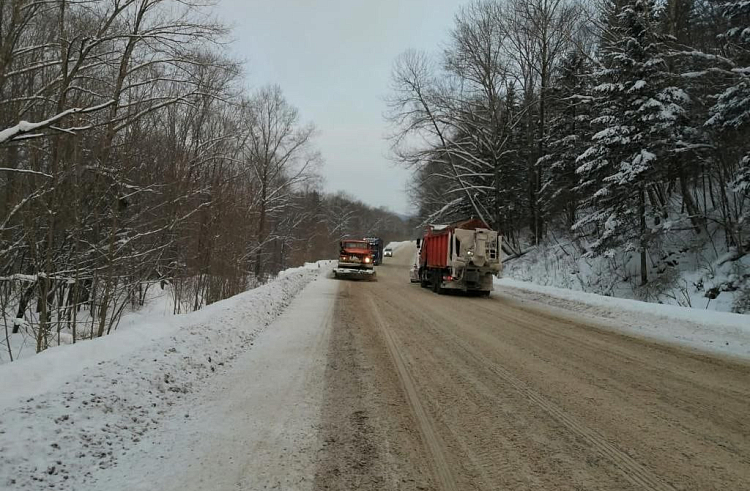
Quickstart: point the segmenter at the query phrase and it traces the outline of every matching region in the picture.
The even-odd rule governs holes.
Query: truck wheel
[[[434,278],[433,287],[433,291],[439,295],[443,294],[443,289],[440,284],[440,275],[435,275]]]

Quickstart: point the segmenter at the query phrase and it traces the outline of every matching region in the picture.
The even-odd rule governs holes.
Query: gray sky
[[[392,62],[399,54],[409,48],[437,51],[447,39],[456,12],[464,0],[219,0],[219,16],[234,27],[232,51],[237,57],[247,61],[246,70],[251,88],[275,82],[280,85],[290,103],[299,108],[303,121],[313,121],[319,131],[315,143],[326,161],[321,172],[325,179],[325,191],[342,190],[373,206],[385,206],[401,214],[410,210],[405,188],[409,172],[387,160],[389,145],[383,137],[389,132],[382,116],[385,110],[384,98],[388,95]]]

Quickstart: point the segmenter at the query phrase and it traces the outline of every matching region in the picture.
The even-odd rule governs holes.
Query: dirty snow
[[[158,427],[170,411],[184,403],[190,394],[204,386],[239,355],[251,347],[257,335],[276,318],[305,286],[326,271],[327,264],[314,264],[284,272],[269,284],[206,307],[198,312],[177,316],[147,317],[141,322],[102,338],[50,349],[38,355],[0,366],[0,489],[77,489],[97,472],[112,467],[151,431]]]
[[[715,354],[750,359],[750,316],[746,315],[687,308],[605,296],[567,289],[539,285],[507,278],[494,280],[499,295],[509,295],[519,300],[540,303],[558,312],[566,311],[622,332]]]

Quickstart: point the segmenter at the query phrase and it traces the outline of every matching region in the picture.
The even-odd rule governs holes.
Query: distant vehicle
[[[340,252],[337,267],[333,270],[335,278],[352,278],[375,279],[374,261],[371,250],[371,246],[370,242],[366,240],[347,239],[340,242]]]
[[[367,237],[363,239],[370,244],[370,248],[372,255],[373,260],[373,264],[377,266],[381,264],[383,257],[383,249],[384,245],[382,239],[377,237]]]
[[[387,248],[385,249],[384,250],[384,257],[391,257],[393,256],[393,252],[391,248]]]
[[[422,287],[431,287],[436,293],[442,293],[449,289],[467,292],[477,292],[488,297],[493,288],[493,276],[501,272],[502,264],[500,259],[501,245],[501,238],[496,231],[492,230],[482,221],[475,218],[447,225],[432,225],[426,230],[420,249],[417,274]]]

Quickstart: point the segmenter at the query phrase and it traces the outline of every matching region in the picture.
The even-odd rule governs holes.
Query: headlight
[[[365,263],[369,263],[371,262],[371,258],[370,257],[366,257],[365,259]]]
[[[468,256],[472,256],[474,255],[474,251],[470,250],[468,252],[467,250],[467,254]]]

